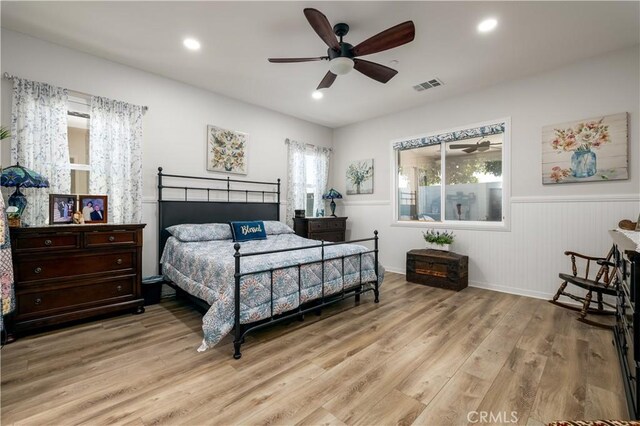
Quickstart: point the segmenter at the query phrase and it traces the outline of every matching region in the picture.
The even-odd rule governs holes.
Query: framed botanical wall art
[[[619,180],[628,179],[628,141],[627,112],[617,114],[590,118],[576,121],[547,126],[542,128],[542,168],[543,184],[551,184]]]
[[[347,195],[366,194],[373,194],[373,175],[374,171],[373,164],[373,159],[366,159],[364,160],[354,161],[349,164],[346,173],[347,187]]]
[[[247,143],[248,135],[244,133],[225,129],[211,125],[207,125],[207,170],[217,172],[241,174],[247,175]]]

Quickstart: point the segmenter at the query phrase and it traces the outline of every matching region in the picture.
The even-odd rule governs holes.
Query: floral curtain
[[[314,213],[324,208],[324,201],[321,196],[326,193],[328,181],[331,149],[320,147],[314,147],[313,149],[315,169],[314,196]]]
[[[142,125],[143,107],[100,97],[91,97],[90,112],[90,172],[89,191],[93,194],[108,194],[108,221],[116,223],[137,223],[141,222],[142,192]]]
[[[305,161],[306,145],[302,143],[288,139],[284,142],[288,145],[288,163],[287,186],[286,209],[286,223],[293,228],[294,209],[305,209],[306,187],[306,178]]]
[[[314,197],[314,205],[312,214],[324,208],[324,202],[321,197],[327,190],[331,149],[310,145],[287,139],[284,141],[288,146],[288,164],[286,210],[287,224],[293,226],[294,209],[305,209],[306,205],[307,183],[307,176],[312,181]]]
[[[13,89],[11,127],[12,141],[11,148],[12,162],[20,164],[41,174],[49,180],[50,188],[25,188],[20,190],[27,196],[28,203],[22,218],[23,223],[33,226],[46,225],[49,219],[48,197],[49,193],[69,194],[71,184],[67,131],[67,108],[68,90],[43,83],[17,78],[13,80]]]

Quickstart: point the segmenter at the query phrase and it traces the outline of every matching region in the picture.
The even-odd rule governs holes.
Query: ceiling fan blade
[[[471,148],[475,148],[476,146],[476,144],[453,144],[448,146],[451,149],[456,149]]]
[[[318,57],[296,58],[268,58],[268,61],[272,63],[291,63],[304,62],[315,61],[326,60],[329,58],[326,56],[322,57]]]
[[[327,73],[318,86],[316,90],[320,90],[321,89],[330,87],[336,79],[337,75],[332,73],[333,72],[329,71]]]
[[[382,83],[386,83],[399,72],[395,70],[380,64],[360,59],[354,59],[354,69],[373,79]]]
[[[474,152],[478,149],[477,148],[476,146],[472,146],[474,147],[467,148],[462,151],[469,154]]]
[[[362,42],[353,48],[353,52],[354,56],[362,56],[371,54],[397,47],[410,42],[415,38],[415,29],[413,21],[406,21],[379,33]]]
[[[336,37],[333,31],[333,29],[326,16],[316,9],[310,8],[305,8],[304,13],[311,26],[314,30],[327,45],[333,49],[338,51],[340,50],[340,46]]]
[[[490,149],[490,146],[488,145],[481,145],[476,149],[481,152],[482,152],[486,151]]]

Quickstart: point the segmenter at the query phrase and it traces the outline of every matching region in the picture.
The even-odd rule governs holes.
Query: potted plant
[[[453,233],[445,230],[441,232],[432,229],[422,233],[427,244],[427,248],[439,250],[449,251],[451,245],[454,241],[455,237]]]
[[[14,206],[10,206],[6,208],[6,211],[8,222],[9,227],[19,227],[21,226],[21,222],[20,215],[18,207]]]

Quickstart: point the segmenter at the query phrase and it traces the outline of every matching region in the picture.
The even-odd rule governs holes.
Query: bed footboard
[[[236,243],[234,247],[235,271],[234,277],[235,281],[234,302],[235,306],[234,323],[234,352],[233,357],[237,359],[241,358],[241,346],[244,342],[244,338],[248,333],[277,323],[295,318],[302,319],[307,312],[314,311],[319,312],[322,308],[351,297],[358,303],[362,294],[370,291],[374,292],[374,302],[379,303],[378,238],[378,231],[374,230],[374,238],[363,239],[336,243],[326,243],[322,241],[319,245],[258,252],[246,253],[240,253],[240,244]],[[258,274],[269,273],[271,290],[270,296],[271,302],[270,317],[258,323],[241,324],[241,279],[245,276]],[[310,249],[313,248],[321,248],[321,260],[316,260],[284,267],[272,268],[246,273],[241,273],[241,258],[246,257]],[[298,268],[298,308],[281,314],[274,315],[273,275],[275,270]],[[326,258],[324,247],[345,244],[373,241],[374,249],[359,253],[360,259],[359,283],[348,289],[344,289],[344,264],[345,258],[354,256],[354,254],[348,254]],[[301,301],[302,287],[301,270],[304,265],[321,263],[321,296],[318,303],[310,307],[303,307]],[[341,258],[342,266],[343,282],[342,291],[338,294],[333,294],[327,298],[325,294],[325,263]],[[362,256],[372,252],[374,256],[374,265],[375,281],[362,281]],[[373,284],[369,287],[365,287],[364,284]]]

